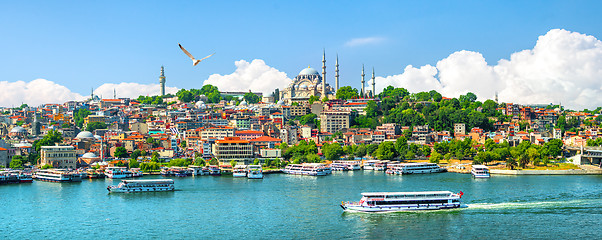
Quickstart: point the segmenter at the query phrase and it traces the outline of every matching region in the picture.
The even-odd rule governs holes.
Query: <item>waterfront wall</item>
[[[561,170],[506,170],[494,169],[490,169],[490,174],[511,175],[602,175],[602,169],[598,170],[585,170],[581,169]]]

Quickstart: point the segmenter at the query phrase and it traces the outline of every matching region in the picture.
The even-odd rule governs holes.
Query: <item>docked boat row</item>
[[[447,171],[446,169],[441,167],[435,163],[396,163],[387,165],[386,174],[395,174],[399,175],[408,174],[415,174],[434,173],[438,173]]]
[[[161,168],[161,175],[166,176],[175,176],[180,177],[195,176],[210,175],[217,176],[221,175],[221,169],[217,166],[213,165],[206,167],[191,165],[187,167],[165,167]]]
[[[110,193],[126,193],[147,192],[170,191],[175,191],[174,182],[172,179],[152,179],[150,180],[124,180],[116,186],[108,186],[107,189]]]
[[[454,193],[447,191],[426,191],[424,192],[374,192],[362,193],[362,197],[359,202],[342,202],[340,206],[346,211],[359,212],[392,212],[405,211],[428,210],[435,210],[456,208],[460,208],[460,200],[464,192]]]
[[[350,171],[361,170],[361,161],[357,160],[348,160],[344,161],[333,161],[333,163],[331,165],[331,169],[334,171]]]
[[[7,183],[31,183],[32,181],[32,174],[28,172],[19,170],[3,170],[1,171],[0,172],[0,184]]]
[[[263,177],[263,171],[261,165],[236,165],[233,169],[233,177],[246,177],[250,179],[262,179]]]
[[[287,165],[283,171],[284,173],[296,175],[322,176],[324,176],[332,173],[331,169],[328,165],[319,163],[305,163],[301,164],[291,164]]]

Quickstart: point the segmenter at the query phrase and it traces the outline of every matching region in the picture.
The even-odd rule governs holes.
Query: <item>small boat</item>
[[[116,186],[108,186],[107,189],[110,193],[127,193],[146,192],[169,191],[175,191],[174,182],[172,179],[152,179],[150,180],[124,180]]]
[[[18,176],[19,182],[22,183],[29,183],[33,182],[32,174],[27,172],[21,171]]]
[[[489,168],[487,166],[481,165],[472,165],[471,173],[473,177],[478,178],[489,178],[490,176]]]
[[[348,166],[345,162],[339,161],[334,161],[330,166],[333,171],[349,171]]]
[[[235,165],[235,167],[233,169],[233,177],[247,177],[247,166],[245,165]]]
[[[374,165],[378,162],[380,161],[378,160],[365,160],[363,165],[363,169],[366,170],[374,170]]]
[[[390,161],[384,160],[385,161],[380,161],[375,163],[373,169],[373,170],[378,171],[386,171],[387,169],[387,165],[388,165]]]
[[[119,179],[128,178],[132,176],[132,172],[128,171],[126,167],[108,167],[105,169],[105,173],[106,177],[113,179]]]
[[[249,165],[247,175],[248,179],[262,179],[263,177],[263,173],[261,165]]]
[[[140,168],[131,168],[130,171],[132,175],[132,177],[142,177],[143,175],[143,173]]]
[[[221,169],[218,167],[220,166],[212,165],[208,167],[210,174],[210,175],[215,176],[220,176],[221,174]]]
[[[96,169],[94,169],[88,168],[90,169],[86,169],[88,179],[106,178],[105,177],[104,171]]]
[[[460,200],[464,192],[454,193],[447,191],[425,191],[423,192],[376,192],[362,193],[362,197],[359,202],[342,202],[341,206],[345,211],[362,212],[394,212],[405,211],[428,210],[435,210],[456,208],[460,208]]]
[[[203,172],[202,171],[203,167],[199,166],[191,165],[189,165],[187,169],[190,171],[192,176],[203,175]]]

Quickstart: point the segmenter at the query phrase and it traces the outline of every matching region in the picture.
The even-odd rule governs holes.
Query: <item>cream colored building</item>
[[[72,146],[41,146],[41,167],[47,164],[52,166],[54,168],[68,168],[75,169],[77,161],[75,148]]]
[[[217,140],[213,146],[213,152],[215,156],[221,164],[229,164],[233,160],[240,164],[248,165],[253,163],[254,159],[253,146],[250,142],[246,140],[242,140],[238,137],[227,137],[223,140]]]
[[[337,133],[336,132],[350,127],[350,111],[339,111],[331,110],[329,111],[322,111],[320,114],[320,122],[321,132]]]
[[[220,140],[225,138],[228,137],[233,137],[235,132],[235,131],[233,127],[225,126],[218,126],[216,127],[210,127],[203,130],[202,129],[201,135],[201,139],[205,140],[210,139],[216,139]]]

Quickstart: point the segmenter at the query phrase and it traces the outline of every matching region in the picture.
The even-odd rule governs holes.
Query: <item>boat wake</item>
[[[577,208],[587,205],[599,202],[599,199],[577,199],[579,200],[557,201],[551,201],[529,202],[516,202],[494,203],[481,203],[467,204],[464,206],[470,209],[521,209],[544,208],[560,208],[564,207]]]

